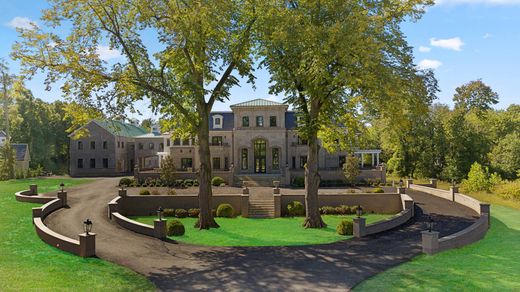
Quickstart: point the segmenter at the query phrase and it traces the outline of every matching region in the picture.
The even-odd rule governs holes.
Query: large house
[[[263,99],[256,99],[233,105],[230,112],[212,112],[210,116],[210,148],[213,173],[224,178],[227,182],[239,185],[243,181],[253,181],[269,183],[275,180],[280,180],[282,184],[289,184],[297,177],[303,177],[308,148],[306,141],[299,138],[296,131],[297,121],[295,112],[289,111],[287,105]],[[107,122],[92,121],[84,127],[90,131],[90,137],[78,140],[71,139],[70,172],[72,176],[93,176],[130,174],[133,170],[142,174],[158,172],[163,158],[170,155],[178,169],[178,175],[183,178],[195,177],[199,163],[197,144],[194,139],[172,139],[170,134],[162,134],[155,128],[149,134],[139,127],[119,122],[112,124]],[[321,147],[319,155],[319,168],[323,180],[340,180],[344,179],[341,169],[347,155],[346,151],[330,153]],[[379,150],[360,150],[356,152],[365,167],[361,175],[366,178],[385,180],[384,168],[380,167]],[[114,130],[116,126],[127,132]],[[97,146],[106,144],[107,149]]]
[[[25,172],[29,169],[30,159],[29,147],[28,144],[22,143],[11,143],[11,145],[15,152],[15,172]],[[1,130],[0,131],[0,147],[3,147],[7,141],[7,136],[5,132]]]

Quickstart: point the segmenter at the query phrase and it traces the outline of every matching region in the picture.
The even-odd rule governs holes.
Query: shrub
[[[181,221],[175,219],[168,222],[167,231],[167,235],[170,236],[181,236],[185,234],[185,228]]]
[[[184,181],[181,179],[177,179],[176,181],[175,179],[174,186],[177,187],[181,187],[181,183],[182,185]]]
[[[287,206],[288,215],[291,216],[301,216],[305,215],[305,209],[302,203],[298,201],[294,201],[290,203]]]
[[[167,208],[163,210],[163,213],[164,217],[174,217],[175,215],[175,210],[170,208]]]
[[[200,213],[200,209],[196,208],[192,208],[188,210],[188,216],[190,217],[194,217],[194,218],[198,217]]]
[[[472,165],[470,170],[468,174],[468,178],[462,181],[461,185],[464,191],[472,192],[483,191],[490,191],[495,184],[500,182],[501,180],[498,174],[495,173],[490,175],[488,168],[483,166],[476,162],[472,164]]]
[[[193,180],[189,179],[185,179],[184,181],[184,185],[187,187],[189,187],[193,186]]]
[[[198,187],[199,186],[199,182],[196,178],[194,181],[193,179],[193,185],[194,187]]]
[[[303,177],[297,176],[299,177],[295,177],[293,181],[293,185],[296,187],[304,187],[305,185],[305,178]]]
[[[382,188],[376,187],[378,188],[375,188],[371,191],[374,193],[384,193],[384,190]]]
[[[324,215],[332,215],[336,214],[336,208],[335,208],[331,206],[325,206],[320,208],[320,213]]]
[[[216,209],[212,209],[211,212],[212,217],[216,217],[217,211],[216,213]]]
[[[219,217],[225,217],[229,218],[233,217],[234,213],[234,208],[229,204],[225,203],[219,205],[216,211],[216,216]]]
[[[216,176],[215,178],[214,176],[211,182],[212,185],[215,186],[220,186],[221,184],[225,184],[225,182],[223,178]]]
[[[343,205],[341,205],[337,207],[336,206],[335,210],[337,214],[342,215],[346,215],[351,213],[351,208],[349,206]]]
[[[176,195],[176,190],[172,188],[170,188],[167,193],[169,195]]]
[[[340,235],[353,235],[353,222],[352,222],[348,220],[343,220],[337,225],[336,232]]]
[[[162,160],[161,165],[161,172],[160,177],[163,182],[167,185],[171,185],[174,183],[175,179],[176,168],[174,164],[174,161],[172,156],[168,155]]]
[[[148,196],[150,195],[150,191],[146,189],[142,189],[139,193],[139,195],[144,196]]]
[[[131,186],[133,182],[133,180],[129,178],[121,178],[119,182],[119,186],[123,186],[123,185],[127,187]]]
[[[495,188],[495,192],[498,196],[503,198],[507,200],[515,200],[520,201],[520,180],[517,180],[513,182],[504,183],[499,185]]]
[[[157,190],[152,190],[151,195],[155,196],[159,196],[160,194],[161,193]]]
[[[186,218],[188,215],[188,211],[187,211],[184,209],[176,209],[175,212],[175,216],[179,218]]]

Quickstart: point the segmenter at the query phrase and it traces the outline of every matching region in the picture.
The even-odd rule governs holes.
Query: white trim
[[[214,114],[213,116],[212,114],[213,124],[213,129],[222,129],[223,127],[223,115],[218,114]],[[216,119],[220,119],[220,123],[218,124],[216,124]]]

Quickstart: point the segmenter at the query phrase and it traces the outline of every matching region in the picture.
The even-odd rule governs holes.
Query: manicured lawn
[[[301,227],[304,219],[303,217],[287,218],[263,219],[244,218],[240,217],[234,218],[215,218],[221,228],[206,230],[200,230],[193,227],[197,218],[185,218],[179,220],[185,225],[186,233],[182,237],[170,237],[180,242],[201,245],[224,246],[281,246],[319,244],[334,242],[351,237],[341,236],[336,233],[336,227],[339,222],[344,219],[352,219],[354,215],[339,216],[327,215],[322,217],[329,227],[323,229],[305,229]],[[365,216],[368,224],[390,217],[391,215],[370,214]],[[153,220],[157,218],[152,216],[145,217],[132,217],[132,219],[148,224],[153,225]]]
[[[357,286],[355,290],[362,291],[386,291],[390,290],[417,291],[520,291],[520,211],[499,205],[492,205],[492,215],[491,228],[484,239],[474,244],[458,249],[448,251],[432,256],[422,255],[409,262],[389,270],[370,279]]]
[[[64,290],[75,291],[103,291],[110,290],[131,291],[154,290],[154,286],[144,277],[126,268],[95,258],[84,259],[79,257],[59,250],[44,243],[36,234],[31,221],[31,208],[39,206],[38,204],[22,203],[16,201],[14,195],[16,191],[27,189],[29,184],[36,183],[40,193],[57,190],[60,183],[64,182],[66,187],[88,182],[88,180],[58,179],[48,178],[46,179],[32,179],[16,180],[0,182],[0,291],[25,291],[29,290],[42,291],[60,291]]]

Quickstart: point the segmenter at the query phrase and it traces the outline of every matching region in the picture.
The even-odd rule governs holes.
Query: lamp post
[[[85,230],[86,235],[89,235],[89,233],[92,229],[92,225],[93,225],[92,221],[88,218],[83,222],[84,232]]]
[[[363,214],[363,210],[361,206],[359,204],[356,210],[357,218],[361,218],[362,214]]]
[[[432,232],[434,223],[434,221],[433,219],[430,214],[429,219],[427,223],[427,227],[429,232]]]
[[[160,221],[162,221],[163,214],[164,210],[162,207],[160,207],[157,209],[157,213]]]
[[[64,190],[64,186],[65,186],[63,182],[60,184],[61,191],[63,194]]]

